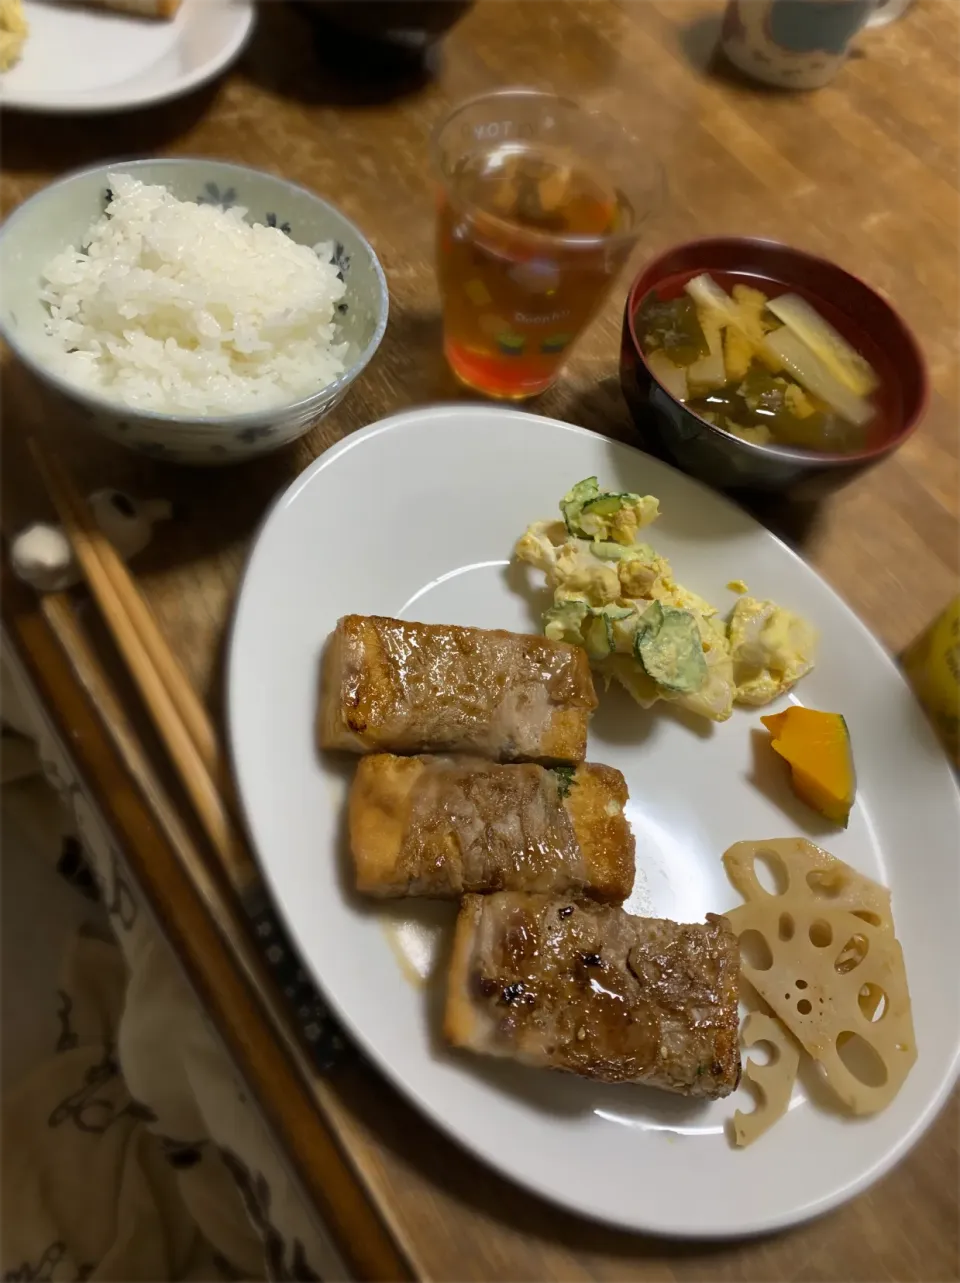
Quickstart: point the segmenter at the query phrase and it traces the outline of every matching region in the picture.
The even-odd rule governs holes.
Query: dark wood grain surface
[[[518,4],[485,0],[443,41],[436,78],[397,97],[347,68],[336,39],[292,4],[264,4],[253,41],[239,66],[218,85],[164,108],[87,120],[8,115],[3,119],[1,200],[4,213],[57,174],[83,163],[123,155],[189,154],[225,157],[281,173],[334,201],[367,233],[385,266],[391,291],[391,321],[380,354],[340,407],[316,432],[285,454],[219,472],[190,472],[139,460],[62,418],[50,419],[36,390],[7,359],[3,368],[3,526],[8,533],[46,510],[23,447],[26,432],[36,427],[63,452],[79,482],[89,488],[110,484],[179,501],[183,511],[137,562],[138,578],[191,676],[218,710],[223,641],[236,588],[253,533],[275,494],[317,454],[355,428],[401,408],[462,395],[443,365],[432,253],[432,192],[426,175],[429,131],[457,99],[517,81],[548,85],[611,112],[661,156],[670,182],[666,203],[644,232],[635,263],[674,242],[700,235],[745,232],[776,237],[832,257],[885,292],[915,329],[929,361],[934,396],[923,426],[897,455],[813,512],[766,503],[763,517],[787,533],[893,651],[905,645],[957,590],[960,557],[957,345],[960,208],[957,191],[960,24],[954,0],[918,0],[901,22],[866,35],[834,84],[812,95],[782,95],[746,85],[711,60],[723,5],[695,0],[525,0]],[[352,1062],[321,1088],[323,1109],[386,1226],[425,1278],[938,1280],[958,1278],[958,1111],[955,1099],[904,1163],[867,1194],[834,1214],[785,1234],[741,1244],[672,1244],[594,1227],[514,1189],[433,1130],[368,1066]],[[630,427],[616,377],[623,283],[580,344],[561,382],[532,408],[630,440]],[[256,1015],[208,987],[204,998],[238,1050],[259,1031]],[[298,1105],[299,1143],[309,1142],[317,1094]],[[261,1094],[285,1089],[280,1067],[274,1085],[261,1064],[256,1077]],[[170,881],[158,902],[173,916],[182,892]],[[357,1234],[355,1220],[332,1227],[343,1235]]]

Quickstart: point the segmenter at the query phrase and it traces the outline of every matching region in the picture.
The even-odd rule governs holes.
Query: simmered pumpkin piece
[[[790,764],[794,790],[801,799],[829,820],[846,827],[855,796],[856,782],[850,740],[845,720],[841,715],[792,705],[785,712],[760,718],[772,736],[772,748]]]

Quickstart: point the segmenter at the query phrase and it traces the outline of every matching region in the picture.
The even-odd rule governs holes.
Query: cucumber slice
[[[584,503],[581,511],[585,514],[591,514],[602,517],[608,517],[613,515],[629,503],[638,501],[640,496],[629,493],[605,493]]]
[[[583,640],[588,656],[592,660],[601,660],[607,658],[614,650],[614,636],[612,623],[608,617],[601,612],[592,616],[585,623],[582,630]]]
[[[663,606],[655,601],[642,617],[634,641],[634,653],[649,677],[666,690],[682,694],[692,694],[700,690],[707,679],[707,668],[700,635],[695,619],[688,611]]]
[[[591,612],[587,603],[579,600],[568,600],[557,604],[546,611],[543,617],[545,635],[552,641],[562,641],[576,645],[583,645],[582,624]]]
[[[561,501],[559,506],[569,533],[574,535],[579,533],[579,518],[585,504],[600,494],[598,481],[597,477],[589,477],[575,484]]]
[[[610,623],[610,636],[612,651],[629,655],[633,649],[635,631],[638,625],[638,613],[635,607],[621,607],[613,605],[607,605],[600,609]]]
[[[641,496],[627,492],[618,494],[607,492],[585,502],[577,519],[578,528],[587,536],[595,540],[604,540],[608,532],[607,522],[623,509],[641,503]]]
[[[663,623],[664,615],[662,604],[658,601],[654,601],[643,614],[640,619],[635,639],[635,657],[642,662],[642,657],[640,651],[640,644],[648,634],[656,635]]]

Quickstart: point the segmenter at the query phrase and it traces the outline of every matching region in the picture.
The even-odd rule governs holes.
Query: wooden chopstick
[[[236,825],[226,796],[232,796],[212,723],[189,680],[167,644],[149,608],[119,555],[97,526],[87,504],[60,463],[33,438],[28,445],[92,593],[145,702],[183,784],[233,886],[243,896],[259,878],[256,866]]]
[[[283,1006],[271,983],[263,948],[245,932],[245,918],[209,871],[209,851],[186,826],[119,702],[118,695],[67,594],[45,593],[39,609],[24,585],[14,578],[0,537],[3,621],[9,629],[13,650],[38,689],[52,704],[53,729],[64,742],[79,730],[83,738],[78,761],[91,769],[90,794],[102,810],[114,805],[113,823],[120,841],[131,848],[132,867],[174,950],[223,1038],[224,1045],[260,1101],[264,1115],[324,1223],[330,1227],[353,1279],[411,1281],[419,1278],[359,1162],[354,1161],[354,1110],[317,1069],[312,1046],[292,1008]]]
[[[213,725],[182,668],[173,656],[132,576],[96,524],[85,500],[78,494],[66,470],[31,439],[31,452],[96,602],[137,685],[231,885],[259,931],[264,923],[275,941],[284,937],[271,906],[266,907],[259,872],[223,795],[218,791],[221,757]],[[297,993],[308,986],[292,960],[278,963],[266,952],[276,982],[290,1002],[288,1014],[296,1014],[300,1038],[291,1037],[291,1025],[277,1009],[276,997],[263,989],[257,966],[264,954],[249,955],[236,941],[236,931],[218,931],[221,940],[230,939],[234,954],[265,1011],[266,1026],[287,1049],[319,1112],[321,1130],[310,1150],[310,1163],[322,1164],[326,1184],[309,1186],[322,1213],[346,1236],[341,1249],[359,1278],[413,1280],[416,1273],[374,1205],[370,1190],[353,1164],[344,1159],[344,1136],[335,1097],[305,1058],[317,1035],[307,1027],[300,1001],[306,999],[306,1019],[314,1020],[315,995]],[[180,829],[178,847],[185,841],[196,850],[194,838],[168,806],[157,815],[161,832],[167,840]],[[120,750],[139,787],[143,785],[143,755],[138,743],[132,766],[130,741]],[[202,857],[188,873],[192,883],[209,874]],[[303,1168],[302,1155],[293,1137],[292,1150]],[[214,910],[213,923],[220,927],[224,918]],[[57,637],[63,644],[63,621]],[[124,719],[112,716],[114,727]],[[76,659],[76,647],[66,649]]]

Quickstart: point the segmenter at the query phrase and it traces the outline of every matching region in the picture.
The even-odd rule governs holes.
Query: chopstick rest
[[[10,549],[11,566],[19,579],[41,592],[62,591],[81,581],[83,576],[74,556],[70,542],[61,528],[48,523],[36,522],[23,529],[13,538]],[[173,505],[165,500],[139,500],[119,490],[108,488],[94,492],[87,500],[96,523],[124,559],[129,560],[143,550],[150,541],[154,524],[172,517]]]

